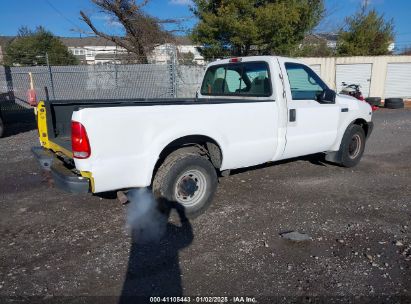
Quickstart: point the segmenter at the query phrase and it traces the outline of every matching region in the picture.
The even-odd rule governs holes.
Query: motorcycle
[[[344,82],[342,82],[342,89],[339,94],[343,94],[351,96],[363,101],[364,99],[364,98],[360,89],[361,86],[358,84],[352,84],[348,85]]]
[[[359,100],[366,102],[370,104],[372,108],[372,111],[376,111],[379,107],[376,105],[372,104],[365,99],[364,98],[360,89],[362,87],[358,84],[352,84],[348,85],[344,82],[342,82],[342,86],[343,86],[340,92],[340,94],[348,95],[353,97]]]

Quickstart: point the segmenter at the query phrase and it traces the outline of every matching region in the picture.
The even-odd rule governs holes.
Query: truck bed
[[[73,112],[81,109],[88,108],[136,106],[183,105],[217,104],[238,103],[263,102],[273,100],[263,100],[237,99],[226,98],[222,99],[200,99],[190,98],[180,99],[171,98],[167,99],[127,99],[105,100],[49,100],[45,101],[45,104],[47,116],[47,128],[49,141],[63,148],[67,151],[72,151],[71,142],[71,121]]]
[[[71,142],[71,120],[73,111],[85,108],[98,107],[138,106],[144,106],[175,103],[178,102],[183,104],[187,103],[194,102],[194,99],[121,99],[117,100],[49,100],[45,102],[47,117],[47,123],[48,137],[50,141],[68,151],[72,151]]]

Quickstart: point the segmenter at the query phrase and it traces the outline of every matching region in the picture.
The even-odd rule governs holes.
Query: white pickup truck
[[[257,56],[219,60],[208,65],[201,87],[195,99],[84,100],[47,101],[40,102],[36,110],[41,147],[33,147],[33,152],[44,169],[50,170],[57,186],[72,192],[101,192],[150,186],[155,196],[179,203],[183,206],[188,217],[194,217],[200,214],[210,205],[218,183],[218,176],[227,176],[231,170],[321,152],[325,152],[327,160],[348,167],[355,166],[361,159],[367,138],[373,130],[371,105],[351,97],[334,93],[307,65],[295,59],[270,56]]]

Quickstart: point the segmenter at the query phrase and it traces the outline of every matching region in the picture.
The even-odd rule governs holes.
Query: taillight
[[[71,126],[71,133],[72,145],[73,157],[79,159],[84,159],[88,158],[91,154],[91,150],[90,146],[89,141],[85,127],[80,123],[75,121],[72,121]]]

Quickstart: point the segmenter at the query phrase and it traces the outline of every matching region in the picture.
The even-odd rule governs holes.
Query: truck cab
[[[372,125],[371,118],[372,112],[368,104],[364,102],[359,102],[354,98],[344,95],[338,95],[307,65],[296,59],[283,57],[263,56],[227,59],[211,63],[207,68],[198,97],[207,99],[222,98],[239,98],[245,101],[251,99],[275,101],[276,105],[271,113],[278,124],[273,128],[278,130],[277,137],[277,150],[272,160],[278,160],[325,151],[338,150],[343,135],[344,129],[350,122],[358,119],[362,121],[368,135],[371,133]]]

